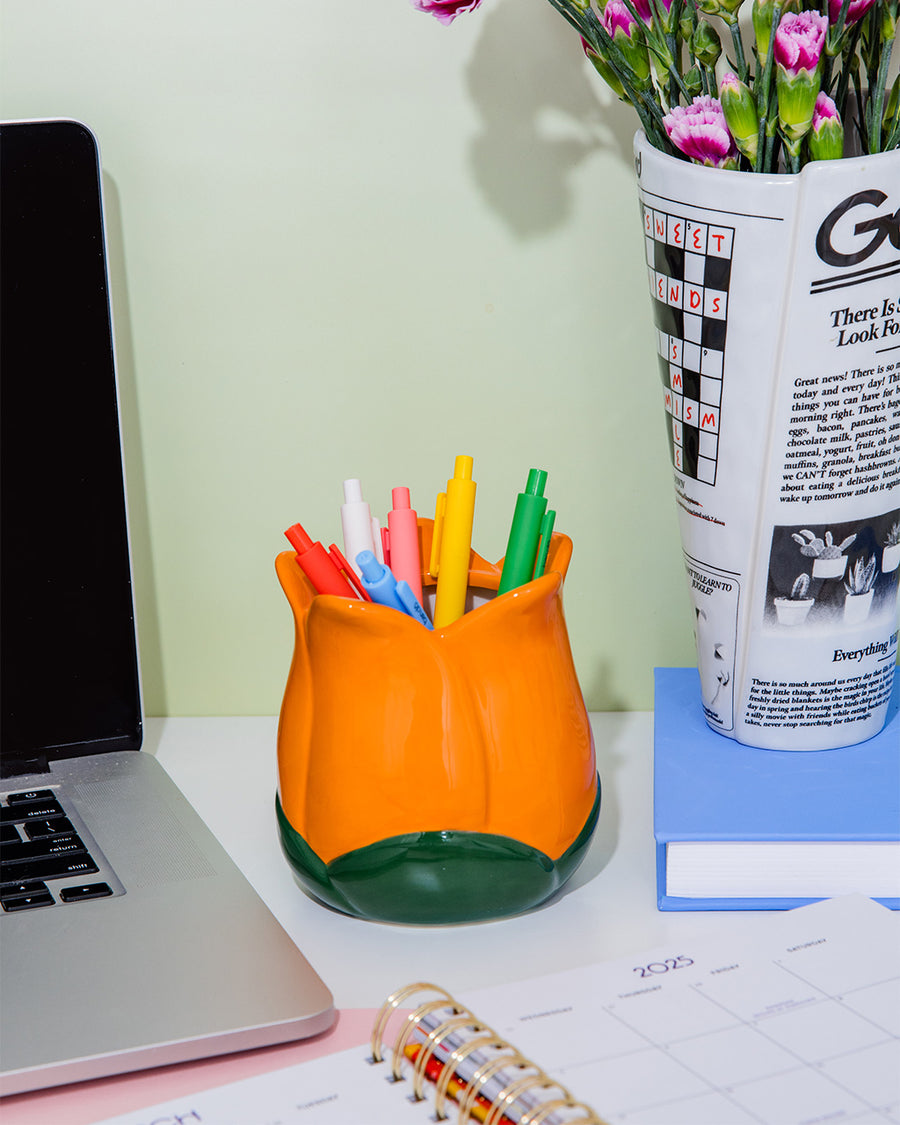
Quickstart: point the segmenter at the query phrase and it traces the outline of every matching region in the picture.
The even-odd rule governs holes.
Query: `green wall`
[[[545,0],[491,0],[447,29],[401,0],[160,2],[3,0],[1,113],[5,118],[73,116],[93,127],[103,154],[147,713],[178,715],[276,712],[290,658],[293,626],[272,567],[285,527],[298,520],[326,543],[340,539],[341,480],[356,475],[378,516],[385,517],[393,484],[408,484],[419,513],[429,515],[459,452],[473,454],[478,485],[474,547],[490,558],[503,554],[515,495],[532,465],[547,468],[552,506],[576,547],[564,601],[576,664],[591,709],[650,709],[653,665],[693,663],[689,605],[680,558],[631,155],[633,111],[612,100],[582,58],[579,42]]]

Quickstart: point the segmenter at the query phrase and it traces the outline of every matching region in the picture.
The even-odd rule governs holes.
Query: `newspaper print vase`
[[[640,133],[635,140],[635,157],[664,405],[686,572],[692,601],[704,713],[710,728],[750,746],[783,750],[817,750],[852,745],[876,734],[885,723],[897,655],[898,565],[891,560],[900,529],[900,152],[808,164],[798,175],[760,175],[699,167],[654,150]]]

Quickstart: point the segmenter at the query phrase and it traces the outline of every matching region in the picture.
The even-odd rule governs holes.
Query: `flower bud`
[[[582,36],[582,45],[585,54],[597,72],[620,99],[624,101],[628,100],[623,87],[620,81],[612,69],[587,41]]]
[[[701,19],[695,28],[691,43],[692,50],[699,63],[704,66],[711,69],[715,66],[721,54],[721,40],[715,28],[707,21]]]
[[[728,71],[723,77],[719,86],[719,98],[727,125],[740,151],[752,162],[756,159],[758,147],[759,121],[756,103],[750,88],[733,73]]]
[[[807,139],[810,155],[813,160],[842,159],[844,132],[840,117],[834,102],[824,92],[820,92],[817,97],[810,131]]]
[[[897,18],[898,16],[897,5],[884,4],[882,8],[880,34],[882,44],[892,43],[896,39],[897,33]]]
[[[875,0],[850,0],[844,26],[848,27],[858,22],[874,4]],[[829,0],[828,9],[829,22],[834,26],[838,22],[842,6],[842,0]]]
[[[697,0],[697,7],[705,14],[718,16],[729,22],[733,22],[744,0]]]
[[[757,56],[762,67],[768,55],[775,0],[753,0],[751,12],[756,41]]]
[[[686,88],[692,99],[702,93],[703,85],[700,70],[698,66],[693,66],[683,74],[683,80]]]
[[[622,0],[608,0],[600,20],[612,40],[614,48],[627,69],[637,89],[646,89],[651,83],[650,65],[641,23],[635,19]]]
[[[665,34],[671,34],[674,30],[674,12],[672,12],[673,0],[657,0],[657,7],[659,10],[661,29]],[[652,4],[650,6],[651,12],[655,11]],[[654,23],[656,18],[654,15]]]

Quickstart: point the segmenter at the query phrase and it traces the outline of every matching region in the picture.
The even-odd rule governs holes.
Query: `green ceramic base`
[[[401,923],[436,924],[475,921],[503,917],[533,908],[553,895],[572,875],[583,859],[599,816],[601,797],[599,780],[593,808],[574,843],[555,861],[528,845],[504,836],[451,830],[411,833],[393,837],[345,854],[327,864],[322,862],[288,821],[276,797],[276,808],[283,850],[300,884],[314,896],[340,911],[366,919]]]

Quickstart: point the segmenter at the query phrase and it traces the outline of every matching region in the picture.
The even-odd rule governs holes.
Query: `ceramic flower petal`
[[[586,845],[597,814],[599,795],[591,730],[572,661],[562,609],[561,590],[572,547],[567,537],[554,534],[545,575],[473,609],[447,627],[431,631],[395,610],[356,600],[316,595],[288,551],[277,557],[277,573],[295,614],[295,651],[282,708],[278,740],[282,834],[296,870],[322,874],[324,883],[310,888],[324,898],[336,875],[347,875],[338,896],[351,896],[373,878],[381,881],[403,859],[408,870],[423,862],[440,883],[462,854],[468,872],[475,854],[482,888],[498,879],[489,857],[524,881],[512,909],[534,900],[535,890],[526,885],[537,870],[549,873],[581,837]],[[495,592],[502,568],[470,553],[469,586]],[[430,553],[431,521],[421,520],[424,558]],[[369,914],[345,897],[329,899],[343,909]],[[431,899],[422,882],[418,906],[427,913]],[[422,857],[422,848],[441,857],[432,868]],[[537,901],[556,888],[539,888]]]

